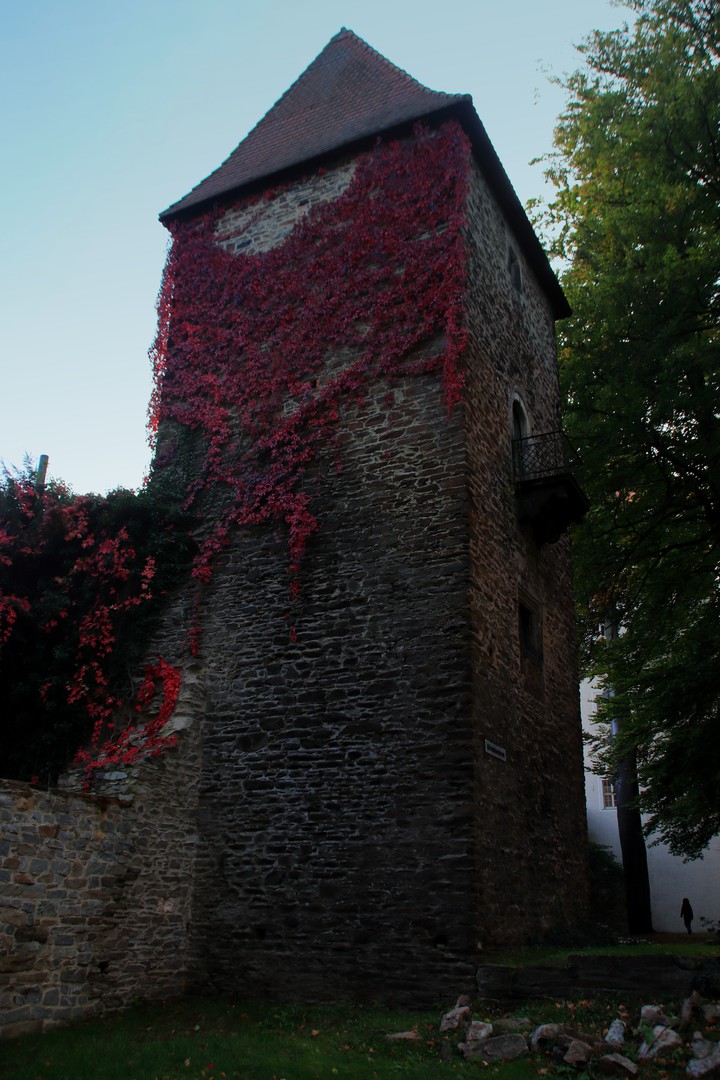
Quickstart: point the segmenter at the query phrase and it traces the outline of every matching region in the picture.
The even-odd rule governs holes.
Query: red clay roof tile
[[[343,28],[330,42],[218,169],[160,216],[166,218],[255,181],[362,139],[470,99],[468,95],[454,95],[430,90],[390,62],[351,31]]]
[[[460,120],[472,143],[475,157],[552,304],[556,318],[566,317],[571,310],[535,233],[474,108],[470,95],[432,91],[398,68],[351,31],[343,27],[218,169],[159,216],[164,221],[290,169],[417,120],[439,115],[454,115]]]

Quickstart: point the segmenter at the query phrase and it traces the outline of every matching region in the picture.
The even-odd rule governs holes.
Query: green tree
[[[567,402],[566,425],[584,458],[584,484],[593,506],[575,544],[576,579],[586,671],[615,693],[601,705],[600,718],[617,720],[618,737],[606,739],[602,753],[609,775],[636,750],[641,806],[674,853],[695,859],[720,830],[720,182],[720,8],[715,0],[629,0],[631,23],[611,33],[594,33],[581,47],[584,65],[564,82],[569,101],[558,123],[549,174],[556,191],[543,219],[556,253],[563,261],[562,281],[575,314],[561,328],[561,368]],[[623,628],[618,636],[597,633],[607,622]]]

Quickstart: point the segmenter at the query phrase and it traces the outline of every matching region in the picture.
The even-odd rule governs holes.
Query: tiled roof
[[[454,95],[430,90],[390,62],[351,31],[342,29],[262,119],[219,168],[160,216],[165,218],[265,177],[365,138],[469,99],[468,95]]]
[[[342,28],[217,170],[159,216],[164,221],[254,184],[406,124],[433,116],[452,115],[459,119],[472,142],[474,156],[527,257],[551,301],[557,318],[568,316],[571,310],[520,202],[474,108],[470,95],[446,93],[430,90],[381,55],[350,30]]]

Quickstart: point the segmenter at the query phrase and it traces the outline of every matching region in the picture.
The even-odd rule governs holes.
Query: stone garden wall
[[[118,947],[117,934],[111,934],[111,912],[123,895],[122,873],[132,865],[132,816],[117,800],[39,791],[19,782],[1,781],[0,790],[0,1035],[21,1034],[99,1010],[102,1004],[105,978]]]
[[[63,790],[42,791],[20,782],[0,780],[0,1037],[33,1031],[128,1004],[133,998],[167,998],[183,992],[187,978],[187,939],[196,848],[196,814],[199,730],[192,722],[199,704],[198,683],[189,672],[174,721],[180,729],[178,747],[125,773],[114,773],[99,781],[116,795],[89,795]]]

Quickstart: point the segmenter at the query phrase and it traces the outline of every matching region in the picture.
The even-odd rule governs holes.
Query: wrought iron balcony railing
[[[513,457],[515,478],[516,482],[526,481],[544,477],[566,473],[571,473],[577,476],[580,470],[580,463],[567,438],[561,430],[532,435],[513,441]]]
[[[518,517],[520,521],[531,523],[536,541],[541,544],[555,542],[574,523],[581,521],[589,507],[589,503],[576,478],[579,471],[578,459],[565,435],[560,431],[552,431],[513,440],[513,463]]]

